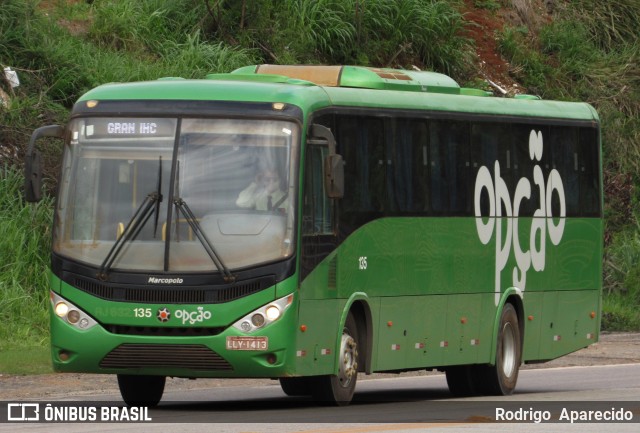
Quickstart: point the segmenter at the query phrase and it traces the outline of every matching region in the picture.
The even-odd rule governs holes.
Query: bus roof
[[[312,66],[254,65],[238,69],[229,74],[210,74],[204,79],[189,80],[173,77],[164,78],[154,81],[109,84],[97,87],[81,97],[79,102],[94,100],[192,100],[264,102],[280,102],[296,105],[306,113],[331,106],[371,108],[395,108],[409,110],[430,110],[442,112],[599,121],[597,113],[589,104],[572,102],[548,101],[521,95],[513,98],[495,97],[483,90],[462,88],[448,76],[433,72],[347,66]]]
[[[460,94],[460,86],[452,79],[445,75],[433,72],[419,71],[411,71],[383,68],[374,68],[354,66],[290,65],[258,65],[237,69],[231,74],[249,74],[276,75],[308,81],[318,85],[330,87],[346,87],[367,89],[441,93]]]

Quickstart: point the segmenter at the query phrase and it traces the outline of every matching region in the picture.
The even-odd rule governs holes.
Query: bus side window
[[[390,210],[401,213],[424,213],[428,211],[428,132],[426,120],[420,119],[400,119],[396,120],[393,142],[394,148],[392,152],[393,162],[389,169],[389,182]]]
[[[598,163],[599,159],[598,136],[598,131],[594,128],[581,128],[579,136],[578,151],[580,156],[579,160],[581,179],[581,188],[580,197],[581,207],[585,216],[596,217],[601,215],[599,194],[600,182]]]
[[[477,168],[472,168],[470,153],[468,149],[469,137],[469,127],[467,122],[440,120],[432,120],[429,126],[429,155],[424,157],[430,169],[429,186],[431,209],[434,215],[444,215],[448,216],[465,214],[471,211],[472,202],[468,191],[473,192],[473,185]]]
[[[552,168],[558,171],[562,181],[567,214],[572,216],[580,214],[580,203],[579,203],[581,187],[580,182],[580,169],[578,149],[578,132],[577,128],[567,127],[550,127],[550,139],[546,149],[551,152],[552,164]],[[559,215],[560,211],[560,205],[557,195],[554,194],[551,201],[552,207],[551,211],[553,215]]]
[[[303,279],[336,247],[337,239],[335,232],[336,225],[334,221],[334,208],[336,201],[327,196],[324,186],[324,160],[330,150],[325,146],[311,145],[307,147],[305,160],[302,229],[301,279]]]
[[[345,115],[336,117],[334,134],[337,142],[338,153],[342,155],[344,160],[344,178],[345,188],[344,197],[340,201],[340,234],[346,236],[354,230],[366,223],[384,215],[386,196],[386,182],[387,160],[385,154],[385,131],[383,118],[374,117]]]
[[[328,198],[324,188],[324,159],[328,155],[329,151],[326,146],[309,146],[307,150],[305,177],[304,212],[303,220],[304,222],[303,233],[307,235],[322,234],[333,234],[333,200]]]

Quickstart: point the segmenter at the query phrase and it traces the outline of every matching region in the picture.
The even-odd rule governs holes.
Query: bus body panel
[[[301,299],[300,304],[299,320],[300,326],[296,349],[296,373],[300,375],[311,375],[334,374],[337,367],[336,358],[339,330],[344,322],[341,323],[341,314],[344,309],[345,301],[337,299],[313,300]]]
[[[471,295],[444,295],[403,297],[386,297],[381,299],[380,330],[377,347],[377,361],[374,368],[377,371],[440,367],[446,365],[476,364],[488,359],[491,346],[492,312],[484,309],[495,310],[492,294],[473,294]]]
[[[567,219],[563,238],[559,245],[549,245],[545,251],[545,271],[528,270],[525,291],[508,286],[518,265],[513,252],[499,275],[504,288],[502,293],[494,293],[495,273],[487,270],[495,269],[496,241],[483,245],[477,236],[468,236],[469,231],[475,231],[475,218],[385,218],[368,223],[351,234],[349,238],[315,268],[303,282],[300,293],[302,298],[301,309],[308,318],[300,323],[313,323],[314,311],[321,311],[318,317],[325,318],[332,314],[337,317],[344,303],[318,299],[325,293],[342,300],[352,291],[360,291],[379,301],[379,309],[371,308],[378,331],[374,333],[374,371],[382,371],[494,362],[498,323],[502,307],[509,296],[519,296],[523,305],[524,339],[524,361],[548,360],[589,345],[599,337],[599,317],[590,313],[599,311],[599,287],[597,283],[600,268],[599,255],[600,243],[596,235],[593,242],[584,241],[584,233],[597,233],[603,228],[600,219]],[[526,250],[531,232],[532,218],[520,217],[518,228],[520,247]],[[335,326],[326,326],[330,334],[338,335]],[[393,296],[399,287],[407,296]],[[361,258],[366,258],[366,268],[362,266]]]

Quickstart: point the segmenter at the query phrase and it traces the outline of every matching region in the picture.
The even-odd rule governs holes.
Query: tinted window
[[[339,220],[342,227],[356,228],[376,218],[387,216],[419,215],[436,216],[469,216],[473,214],[475,183],[478,171],[483,165],[488,169],[495,183],[496,167],[512,202],[519,182],[530,186],[529,198],[520,198],[518,213],[522,216],[532,216],[541,205],[541,198],[545,199],[552,170],[557,170],[562,181],[567,216],[596,216],[600,215],[599,172],[599,153],[596,129],[561,125],[433,119],[425,117],[393,116],[389,112],[384,116],[341,114],[324,115],[319,122],[332,128],[345,163],[345,196],[339,203]],[[552,215],[560,215],[560,198],[557,188],[551,188],[552,194],[549,201]],[[541,139],[542,151],[536,155],[531,154],[530,143]],[[482,214],[488,215],[489,200],[485,196],[481,201]],[[542,185],[536,185],[534,171],[542,173]],[[502,215],[512,214],[513,208],[508,211],[502,203]]]
[[[430,169],[429,184],[429,190],[431,194],[431,211],[437,215],[460,215],[471,211],[470,179],[476,175],[470,159],[469,138],[469,128],[466,122],[434,120],[430,122],[429,165]]]

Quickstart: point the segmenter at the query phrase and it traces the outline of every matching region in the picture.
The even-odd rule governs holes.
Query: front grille
[[[229,302],[263,290],[274,285],[276,280],[272,276],[225,285],[206,287],[154,287],[142,287],[102,283],[91,279],[78,276],[73,276],[73,285],[82,291],[103,299],[114,301],[165,304],[212,304]]]
[[[207,293],[206,289],[189,289],[183,290],[152,288],[147,288],[143,289],[124,289],[124,300],[130,302],[163,303],[183,303],[187,304],[192,303],[203,303],[207,302]]]
[[[162,336],[160,337],[173,336],[212,336],[220,334],[225,329],[220,327],[149,327],[137,326],[115,325],[105,325],[107,331],[114,334],[127,335]]]
[[[86,279],[79,278],[75,278],[75,286],[80,289],[86,292],[94,295],[101,298],[106,299],[112,299],[114,296],[114,288],[110,286],[105,285],[98,282]]]
[[[117,369],[142,368],[180,368],[203,371],[230,371],[234,368],[221,356],[204,345],[158,344],[122,344],[106,355],[100,363],[100,368]]]

